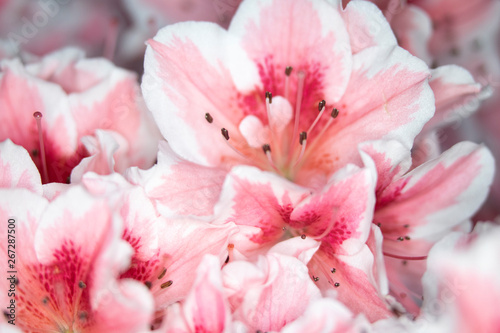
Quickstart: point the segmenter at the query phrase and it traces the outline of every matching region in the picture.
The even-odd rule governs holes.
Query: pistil
[[[39,140],[40,151],[42,170],[42,181],[43,183],[47,183],[49,179],[48,174],[46,160],[45,150],[43,136],[41,120],[43,116],[42,113],[37,111],[33,115],[36,121],[37,125]]]

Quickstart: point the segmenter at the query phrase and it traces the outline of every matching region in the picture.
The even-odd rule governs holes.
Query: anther
[[[86,311],[80,311],[78,314],[78,316],[80,320],[84,320],[87,319],[88,315]]]
[[[222,127],[221,132],[223,136],[226,140],[229,140],[230,137],[229,136],[228,130],[224,128],[223,129]]]
[[[164,268],[163,269],[159,275],[158,278],[159,280],[163,278],[166,274],[167,270],[168,269]]]
[[[410,237],[409,236],[405,236],[406,241],[407,240],[410,240]]]
[[[306,239],[306,235],[304,234],[302,234],[301,237],[301,239]]]
[[[318,111],[321,111],[326,104],[326,102],[327,101],[323,100],[319,102],[318,107]]]
[[[48,297],[44,297],[42,300],[43,305],[44,304],[48,304],[49,300],[49,298]]]
[[[334,283],[335,288],[336,287],[339,287],[341,285],[339,284],[341,283],[338,282]]]
[[[409,224],[406,224],[402,227],[406,228],[409,228]]]
[[[307,132],[304,131],[300,133],[299,137],[299,141],[300,145],[303,145],[304,141],[307,140]]]
[[[337,108],[333,108],[332,113],[331,111],[331,116],[333,119],[337,118],[337,117],[339,114],[339,110]]]
[[[207,121],[207,122],[211,124],[212,122],[213,124],[213,117],[209,114],[211,113],[205,113],[205,118]]]
[[[266,99],[268,99],[270,105],[271,103],[272,105],[272,93],[270,92],[266,92],[265,95]]]
[[[299,134],[299,142],[301,146],[301,150],[297,159],[293,165],[295,167],[302,159],[302,158],[304,155],[307,144],[307,132],[304,131]]]
[[[401,236],[396,239],[399,241],[403,241],[404,239],[405,238]]]
[[[336,268],[332,268],[331,271],[331,273],[335,273],[336,272]]]
[[[313,279],[315,282],[319,281],[319,277],[314,277],[313,275]]]
[[[80,282],[78,284],[79,288],[84,289],[86,288],[86,284],[82,281],[78,281]]]
[[[290,76],[292,72],[293,68],[291,66],[287,66],[285,69],[285,72],[286,76]]]
[[[262,148],[264,152],[264,153],[268,154],[266,153],[271,152],[271,148],[269,144],[264,144],[262,147]]]
[[[145,281],[144,283],[148,289],[151,289],[152,287],[152,282],[150,281]]]
[[[170,280],[160,285],[161,289],[164,289],[169,287],[174,283],[172,282],[174,281]]]

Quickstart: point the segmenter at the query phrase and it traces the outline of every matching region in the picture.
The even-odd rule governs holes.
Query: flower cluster
[[[500,41],[500,4],[493,0],[466,2],[459,0],[350,0],[216,0],[210,1],[98,0],[0,0],[0,219],[10,226],[1,228],[0,259],[11,275],[0,277],[2,308],[0,331],[11,332],[463,332],[497,332],[499,325],[500,272],[498,266],[500,227],[500,177],[495,177],[495,156],[500,157],[499,117]]]

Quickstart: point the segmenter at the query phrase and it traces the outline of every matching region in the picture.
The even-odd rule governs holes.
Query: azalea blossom
[[[392,294],[413,316],[418,313],[422,294],[421,279],[426,267],[425,259],[432,245],[460,225],[466,224],[484,202],[493,179],[494,169],[494,161],[488,149],[483,146],[467,142],[459,143],[436,158],[416,167],[412,168],[411,152],[395,141],[364,143],[361,148],[370,158],[365,158],[366,164],[374,163],[378,173],[376,191],[377,199],[373,222],[379,226],[384,237],[383,249]]]
[[[478,223],[471,234],[457,233],[451,234],[436,245],[430,252],[428,269],[422,281],[424,285],[424,302],[419,325],[425,328],[427,323],[437,322],[441,332],[496,332],[500,323],[500,317],[496,308],[500,291],[500,272],[496,264],[499,259],[498,238],[500,234],[498,226],[491,223]]]
[[[267,3],[247,2],[242,3],[227,32],[216,25],[187,23],[165,27],[148,45],[142,89],[147,103],[172,150],[188,162],[182,162],[177,158],[160,158],[156,173],[135,174],[135,181],[142,182],[155,193],[165,190],[172,179],[203,179],[184,182],[178,192],[200,189],[208,178],[216,198],[221,184],[214,184],[227,173],[216,213],[241,226],[240,237],[235,239],[235,250],[247,256],[273,245],[284,237],[311,237],[323,241],[316,258],[311,261],[311,278],[316,278],[322,289],[338,289],[340,299],[356,312],[365,312],[371,320],[391,314],[383,299],[385,293],[383,267],[378,264],[381,238],[371,226],[374,201],[373,188],[375,180],[369,171],[345,164],[362,162],[356,146],[362,141],[384,137],[398,139],[409,149],[415,137],[434,112],[434,99],[427,81],[429,72],[425,64],[397,46],[388,24],[375,6],[364,2],[351,3],[346,13],[340,14],[340,8],[321,1],[301,1],[293,4],[283,1],[271,1]],[[381,30],[362,43],[358,42],[358,27],[367,20],[382,22]],[[158,201],[167,208],[179,212],[185,206],[169,204],[162,195]],[[197,168],[198,172],[188,178],[181,165]],[[291,18],[293,30],[279,30],[274,27],[285,27]],[[211,214],[208,207],[198,214]],[[201,203],[213,202],[210,196]],[[247,164],[229,170],[232,165]],[[366,245],[370,234],[370,245]]]
[[[194,273],[204,256],[208,254],[218,257],[219,262],[216,266],[220,269],[228,255],[229,237],[237,231],[234,224],[219,226],[207,223],[202,220],[187,217],[167,218],[160,216],[151,201],[145,194],[143,188],[128,183],[123,177],[116,173],[106,176],[100,176],[94,173],[87,173],[83,178],[82,182],[89,192],[107,203],[120,215],[124,222],[122,239],[128,242],[134,250],[130,267],[121,273],[120,279],[133,279],[142,283],[148,287],[155,300],[155,318],[159,323],[163,319],[164,311],[168,306],[185,298],[194,283],[195,277]]]
[[[431,82],[436,96],[436,113],[441,115],[434,118],[434,125],[453,125],[433,138],[426,138],[426,142],[416,151],[423,155],[430,145],[449,147],[462,140],[471,140],[485,143],[489,146],[497,160],[500,154],[497,149],[499,141],[496,128],[493,124],[498,124],[498,106],[500,102],[498,87],[500,75],[500,43],[498,39],[500,35],[500,2],[487,0],[472,1],[442,0],[435,1],[413,0],[407,4],[399,1],[373,1],[381,8],[394,30],[400,45],[433,66],[442,66],[433,70],[432,77],[438,76],[437,86]],[[493,219],[500,213],[500,178],[496,177],[490,196],[486,204],[480,213],[481,218]],[[442,88],[454,94],[463,94],[461,98],[450,99],[450,93],[443,93]],[[442,96],[449,110],[444,110],[437,104]],[[481,90],[474,93],[474,80],[482,85]],[[457,68],[455,64],[462,66],[472,74],[470,75]],[[490,99],[481,105],[480,100],[490,97]],[[445,73],[455,66],[454,73]],[[475,112],[481,106],[479,112]]]
[[[104,59],[85,59],[82,52],[75,49],[66,49],[47,56],[38,62],[24,65],[17,59],[3,61],[0,76],[1,133],[0,141],[10,138],[13,142],[26,148],[40,171],[43,183],[56,182],[67,182],[72,173],[73,181],[78,181],[86,170],[93,170],[105,174],[115,170],[122,171],[132,165],[147,167],[153,163],[156,150],[156,135],[155,128],[144,109],[137,87],[135,74],[117,68]],[[73,168],[85,158],[89,158],[74,172]]]
[[[120,239],[122,228],[121,222],[104,203],[93,198],[79,187],[69,190],[50,203],[45,199],[25,189],[0,189],[1,201],[0,214],[3,220],[11,219],[15,220],[16,239],[15,284],[16,317],[15,324],[24,331],[87,331],[134,332],[147,329],[152,316],[153,301],[146,287],[135,281],[129,280],[117,280],[118,274],[129,266],[132,249],[128,244]],[[0,254],[3,261],[7,263],[7,247],[2,247]],[[1,285],[2,290],[7,290],[7,284],[13,282],[2,278]],[[10,301],[7,297],[7,293],[2,293],[1,297],[5,304]],[[7,239],[5,228],[1,231],[3,239]]]

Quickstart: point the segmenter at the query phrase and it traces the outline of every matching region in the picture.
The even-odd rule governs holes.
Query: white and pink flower
[[[82,52],[75,49],[66,49],[47,56],[37,62],[24,65],[17,59],[3,61],[0,76],[1,140],[9,139],[27,150],[40,171],[43,183],[56,182],[68,182],[70,174],[77,182],[85,171],[92,170],[105,174],[115,171],[123,172],[129,166],[149,167],[154,161],[157,145],[156,128],[151,122],[141,99],[134,74],[115,67],[104,59],[85,59]],[[88,159],[72,174],[74,168],[85,158]]]
[[[82,189],[77,187],[69,190],[50,203],[45,199],[25,189],[0,189],[1,202],[0,213],[2,220],[14,219],[16,244],[15,273],[16,326],[25,331],[42,331],[135,332],[148,329],[153,313],[153,300],[146,287],[135,281],[129,280],[118,280],[118,275],[129,266],[132,248],[119,238],[122,232],[121,220],[101,201],[94,199]],[[0,251],[2,261],[7,263],[7,247],[2,247]],[[7,283],[13,282],[4,278],[0,281],[2,290],[7,290]],[[9,300],[6,293],[2,293],[1,297],[5,305]],[[6,233],[7,228],[2,228],[2,238],[7,239]]]

